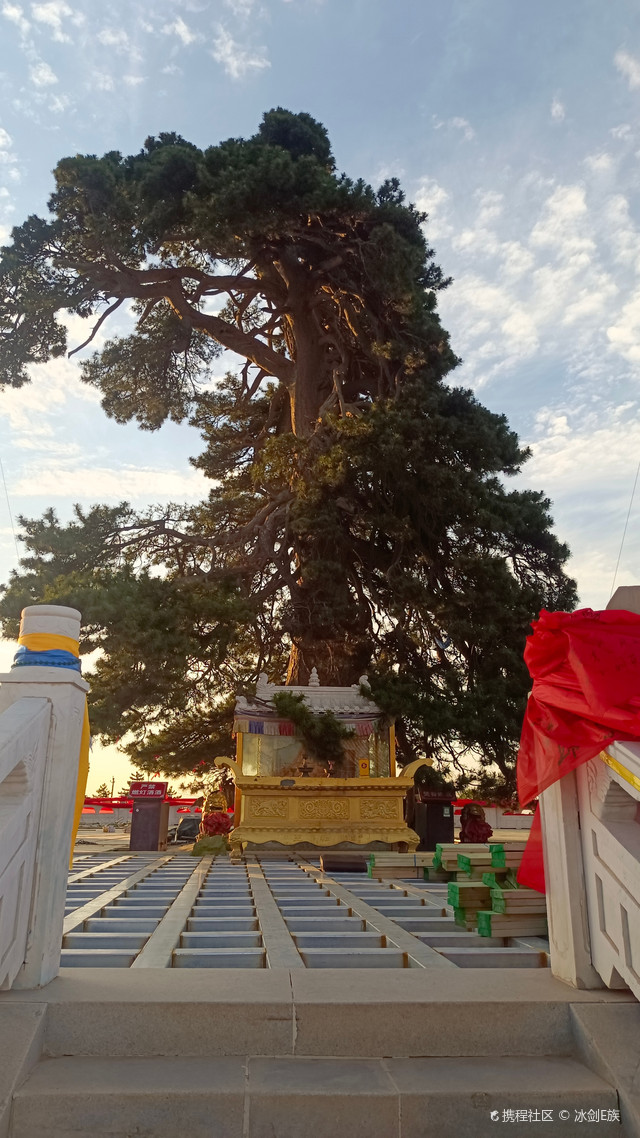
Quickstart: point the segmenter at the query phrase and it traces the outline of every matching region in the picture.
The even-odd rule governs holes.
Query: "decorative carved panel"
[[[286,818],[288,814],[288,803],[286,799],[282,798],[273,798],[269,797],[261,798],[255,798],[252,796],[250,800],[250,812],[253,817],[262,818]]]
[[[345,820],[349,818],[349,805],[347,799],[331,799],[320,798],[301,801],[299,805],[299,817],[304,819],[327,820]]]
[[[360,817],[367,820],[374,819],[389,819],[396,820],[398,817],[398,804],[396,800],[371,798],[361,800],[359,804],[360,810]]]

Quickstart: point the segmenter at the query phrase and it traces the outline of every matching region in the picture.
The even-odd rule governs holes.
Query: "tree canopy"
[[[373,695],[388,714],[397,715],[401,758],[425,751],[462,765],[469,751],[509,786],[528,682],[521,656],[528,625],[542,607],[573,607],[576,592],[563,567],[569,553],[553,534],[548,501],[542,493],[506,487],[528,455],[505,420],[447,379],[458,362],[437,314],[437,293],[448,284],[425,237],[427,218],[407,202],[396,178],[376,189],[337,172],[326,130],[310,116],[277,109],[266,113],[255,136],[200,149],[173,133],[148,139],[138,155],[79,155],[58,163],[48,219],[29,217],[0,255],[0,382],[17,387],[28,380],[30,366],[67,352],[66,313],[87,319],[80,378],[100,390],[105,412],[117,421],[156,431],[168,420],[187,421],[201,434],[205,449],[192,460],[210,482],[209,496],[194,508],[177,503],[136,514],[129,505],[78,507],[72,523],[61,524],[51,509],[40,519],[21,519],[27,551],[0,604],[9,636],[21,605],[38,601],[73,603],[84,613],[84,649],[102,648],[92,679],[92,722],[107,739],[124,736],[136,765],[175,774],[207,766],[229,739],[232,696],[266,671],[274,679],[303,684],[315,665],[323,683],[352,684],[367,670]],[[91,345],[97,331],[116,321],[115,333],[95,352]]]

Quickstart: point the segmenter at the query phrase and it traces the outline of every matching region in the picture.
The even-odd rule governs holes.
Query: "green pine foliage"
[[[354,728],[345,727],[331,711],[315,712],[306,705],[303,693],[276,692],[272,698],[274,706],[279,715],[293,723],[309,754],[321,762],[332,762],[340,765],[344,756],[342,745],[344,741],[353,737],[355,733]]]
[[[69,347],[62,317],[70,312],[87,319],[81,379],[98,389],[107,415],[154,431],[168,420],[188,422],[202,435],[203,449],[192,461],[210,482],[209,496],[195,507],[176,503],[137,514],[129,505],[80,507],[66,526],[49,509],[41,519],[21,519],[26,553],[0,604],[6,635],[14,636],[21,606],[39,601],[73,604],[84,613],[83,650],[101,649],[91,678],[93,725],[107,741],[119,739],[140,768],[178,776],[206,772],[216,754],[230,754],[233,693],[251,688],[260,672],[299,685],[316,665],[322,683],[355,685],[366,671],[371,693],[386,714],[398,717],[399,757],[432,754],[467,787],[470,758],[482,765],[483,785],[509,794],[528,681],[522,658],[525,635],[540,608],[572,608],[575,588],[563,569],[569,553],[553,534],[549,502],[540,492],[508,488],[528,454],[506,422],[449,380],[458,362],[437,314],[437,293],[448,284],[425,237],[427,218],[407,202],[396,178],[376,189],[337,172],[326,130],[310,116],[277,109],[267,113],[255,136],[200,149],[171,133],[149,139],[137,155],[74,156],[58,163],[48,219],[29,217],[0,255],[0,384],[23,385],[30,365],[61,355]],[[92,350],[97,327],[112,330],[102,349]],[[226,350],[242,363],[214,381],[229,360]]]

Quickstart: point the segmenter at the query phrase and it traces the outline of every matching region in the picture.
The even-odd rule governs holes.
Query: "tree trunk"
[[[360,677],[365,673],[371,659],[372,651],[370,642],[351,636],[342,640],[321,641],[310,637],[294,641],[291,648],[286,681],[287,685],[307,685],[312,668],[316,668],[320,684],[324,686],[348,687],[359,682]]]
[[[285,250],[277,266],[279,272],[287,287],[286,310],[287,339],[294,366],[292,378],[286,381],[290,396],[292,431],[299,438],[309,438],[314,430],[320,408],[332,389],[333,380],[325,346],[322,341],[322,332],[314,311],[315,287],[308,274],[299,264],[293,250]]]

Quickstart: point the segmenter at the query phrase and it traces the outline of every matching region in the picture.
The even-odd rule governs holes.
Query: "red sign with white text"
[[[168,786],[168,782],[133,782],[130,786],[130,796],[136,798],[161,799],[165,798]]]

